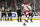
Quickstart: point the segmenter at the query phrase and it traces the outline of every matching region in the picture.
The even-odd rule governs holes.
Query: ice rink
[[[40,20],[33,20],[32,24],[29,20],[28,24],[26,21],[26,26],[23,25],[24,21],[23,22],[11,21],[0,21],[0,27],[40,27]]]

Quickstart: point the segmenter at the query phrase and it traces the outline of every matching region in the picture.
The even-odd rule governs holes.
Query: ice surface
[[[40,27],[40,20],[33,20],[32,24],[29,20],[28,24],[26,21],[26,26],[23,25],[24,22],[20,22],[14,21],[0,21],[0,27]]]

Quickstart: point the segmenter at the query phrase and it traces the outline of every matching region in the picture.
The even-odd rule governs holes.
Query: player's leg
[[[8,12],[8,19],[7,20],[9,21],[10,14]]]
[[[24,11],[24,14],[26,17],[23,24],[24,25],[26,25],[25,21],[26,22],[27,22],[26,18],[27,18],[26,11]]]
[[[26,17],[25,21],[27,22],[26,18],[27,19],[26,11],[24,11],[24,14]]]
[[[4,14],[5,16],[5,21],[7,21],[6,18],[6,13]]]
[[[12,13],[10,13],[10,19],[12,22]]]
[[[28,22],[29,13],[27,11],[26,16],[26,20],[24,21]]]
[[[18,16],[17,20],[19,23],[19,10],[17,10],[17,14]]]
[[[30,21],[33,22],[32,19],[31,15],[30,17]]]
[[[34,22],[32,21],[32,17],[31,15],[31,20],[29,21]]]
[[[23,25],[26,25],[26,22],[28,22],[27,15],[26,16],[26,17],[24,21]]]
[[[5,21],[7,21],[6,18],[5,16]]]
[[[30,15],[26,15],[26,17],[25,21],[28,22],[28,16]]]
[[[21,17],[23,16],[20,16],[20,20],[22,23],[22,21]]]
[[[7,20],[9,21],[9,15]]]
[[[30,14],[30,21],[33,22],[32,19],[33,16],[31,12]]]
[[[29,13],[27,16],[25,11],[25,15],[26,17],[23,25],[26,25],[26,22],[28,22]]]
[[[18,16],[18,19],[17,19],[19,23],[19,14]]]
[[[10,20],[12,21],[12,16],[10,16]]]
[[[4,22],[4,13],[2,13],[3,20]],[[1,19],[2,19],[2,18],[1,17]]]
[[[20,18],[20,22],[22,22],[21,17],[22,17],[21,10],[19,12]]]

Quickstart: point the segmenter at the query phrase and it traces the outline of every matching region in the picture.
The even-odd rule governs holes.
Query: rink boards
[[[12,20],[17,20],[18,16],[17,18],[17,12],[11,12],[12,14]],[[33,16],[33,20],[40,20],[40,16]],[[8,17],[8,13],[6,11],[6,20]],[[22,16],[22,20],[25,20],[25,16]],[[0,13],[0,19],[1,17],[1,11]],[[5,16],[4,17],[5,19]],[[20,19],[19,18],[19,20],[20,20]]]

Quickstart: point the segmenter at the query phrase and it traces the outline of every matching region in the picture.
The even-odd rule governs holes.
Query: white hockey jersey
[[[31,11],[32,10],[31,6],[22,4],[22,7],[24,7],[24,11],[29,11],[30,10]]]

